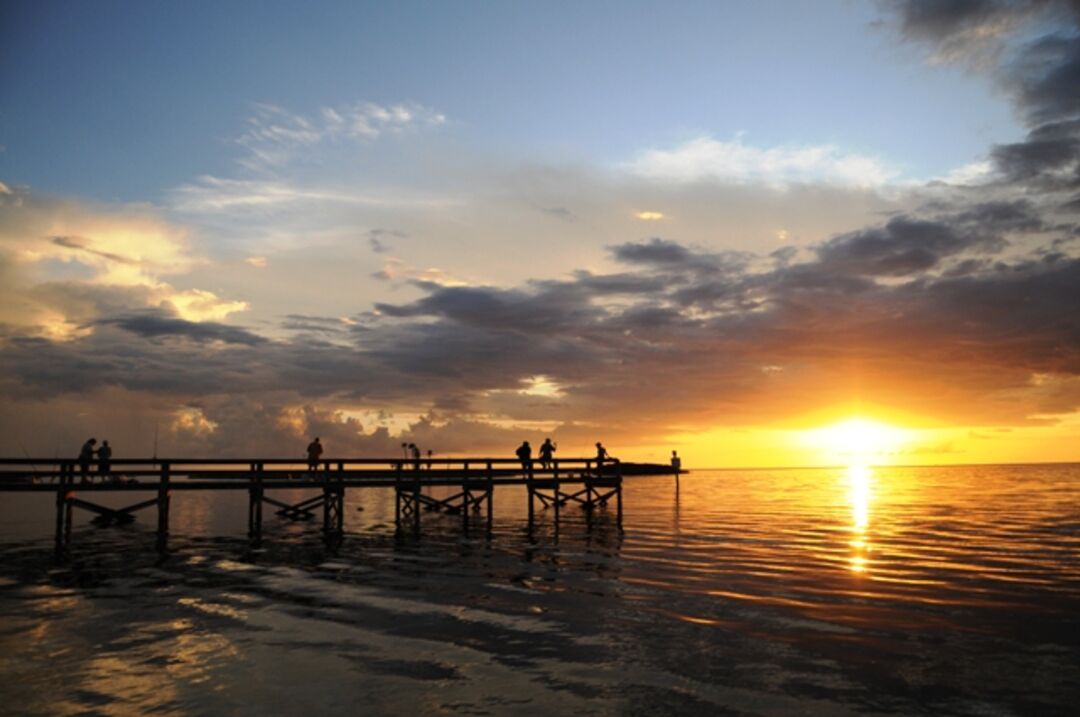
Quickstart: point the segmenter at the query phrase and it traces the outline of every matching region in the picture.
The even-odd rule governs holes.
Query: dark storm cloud
[[[884,226],[864,229],[837,237],[826,242],[817,249],[818,258],[825,269],[839,276],[907,276],[935,268],[945,259],[967,251],[993,251],[1003,248],[1005,232],[1025,231],[1030,232],[1042,227],[1030,203],[1022,201],[977,204],[954,214],[932,219],[924,219],[903,215],[891,218]]]
[[[656,238],[652,238],[646,242],[630,243],[619,245],[611,248],[614,257],[620,261],[632,264],[643,264],[660,266],[679,267],[685,266],[700,259],[688,249],[677,242]]]
[[[1080,187],[1080,82],[1080,34],[1076,25],[1080,17],[1080,4],[1066,0],[995,2],[984,0],[909,0],[889,3],[900,19],[900,30],[907,38],[926,43],[949,59],[963,61],[988,43],[999,55],[1008,54],[1009,58],[989,71],[1000,86],[1012,94],[1018,108],[1028,122],[1031,131],[1023,141],[999,146],[992,150],[991,157],[1007,183],[1027,182],[1042,190],[1074,190]],[[1037,37],[1024,41],[1015,41],[1016,31],[1032,20]],[[1058,208],[1069,210],[1076,197],[1068,197],[1058,201]]]
[[[743,272],[754,257],[744,252],[727,251],[723,252],[701,252],[685,246],[675,241],[655,237],[647,241],[626,243],[608,247],[614,259],[623,263],[663,270],[682,272],[690,271],[708,274]]]
[[[990,28],[998,23],[1019,21],[1041,7],[1054,4],[1046,0],[892,0],[888,3],[900,16],[900,29],[905,35],[942,44],[974,28]],[[978,34],[984,36],[993,34],[992,29]]]
[[[1080,155],[1080,121],[1074,121],[1055,123],[1036,128],[1029,133],[1025,141],[995,146],[991,153],[992,160],[1010,182],[1048,182],[1052,185],[1071,187],[1080,186],[1080,172],[1076,163]]]
[[[461,324],[521,332],[542,333],[564,331],[585,323],[600,313],[599,309],[581,301],[581,292],[572,284],[559,284],[537,293],[520,290],[507,290],[488,287],[431,287],[431,293],[419,301],[406,305],[376,304],[377,311],[387,316],[400,318],[428,316],[442,318]]]
[[[1009,77],[1020,103],[1033,123],[1047,123],[1074,116],[1080,111],[1080,93],[1076,89],[1080,84],[1080,37],[1075,34],[1053,34],[1044,36],[1024,47],[1017,60],[1009,69]]]
[[[253,346],[264,343],[266,339],[245,329],[215,322],[192,322],[156,311],[147,311],[140,313],[102,319],[98,320],[97,324],[114,326],[143,337],[152,339],[172,337],[183,338],[198,342],[218,341],[227,343]]]

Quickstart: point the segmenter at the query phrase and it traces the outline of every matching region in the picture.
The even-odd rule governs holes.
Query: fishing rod
[[[38,468],[22,441],[17,436],[17,441],[26,458],[28,459],[35,474],[38,473]],[[37,476],[36,475],[31,479],[36,483],[37,481]]]

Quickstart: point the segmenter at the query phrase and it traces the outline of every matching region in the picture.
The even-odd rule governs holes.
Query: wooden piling
[[[167,547],[169,528],[169,513],[171,497],[170,482],[170,464],[166,462],[161,465],[157,502],[158,512],[157,545],[158,550],[163,552]]]

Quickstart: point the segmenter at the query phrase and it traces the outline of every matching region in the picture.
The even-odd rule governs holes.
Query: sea
[[[248,542],[245,493],[174,492],[168,553],[156,552],[153,512],[128,525],[96,527],[79,511],[68,554],[54,556],[52,495],[0,493],[0,715],[941,715],[1080,715],[1080,464],[934,467],[853,467],[776,470],[696,470],[681,476],[626,477],[622,532],[610,505],[588,520],[579,508],[539,512],[530,531],[525,490],[509,486],[495,491],[493,529],[474,519],[466,530],[460,516],[424,512],[419,534],[395,532],[393,491],[385,488],[348,491],[344,540],[335,547],[323,543],[321,521],[289,522],[267,510],[261,546]]]

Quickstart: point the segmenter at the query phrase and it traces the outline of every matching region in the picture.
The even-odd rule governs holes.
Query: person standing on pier
[[[548,437],[538,450],[539,456],[543,469],[550,469],[553,459],[553,454],[557,448],[557,447],[552,441],[550,437]]]
[[[89,479],[90,466],[94,459],[95,454],[96,438],[91,437],[82,446],[78,459],[80,467],[80,472],[81,480],[86,483]]]
[[[518,458],[521,462],[522,468],[525,473],[531,474],[532,468],[532,450],[528,441],[524,441],[518,448],[515,453]]]
[[[609,458],[607,450],[603,447],[602,443],[598,442],[595,444],[597,450],[596,463],[597,477],[601,476],[603,472],[603,462]]]
[[[678,456],[677,451],[673,450],[672,452],[671,465],[674,473],[678,476],[681,471],[681,458]]]
[[[318,470],[320,458],[323,452],[323,448],[319,437],[315,437],[313,441],[307,446],[308,466],[309,471],[314,472]]]
[[[421,451],[415,443],[408,443],[408,450],[413,462],[415,471],[420,471],[421,467]]]
[[[99,475],[106,476],[111,473],[111,465],[112,449],[109,444],[108,440],[103,440],[102,445],[97,449],[98,469]]]

